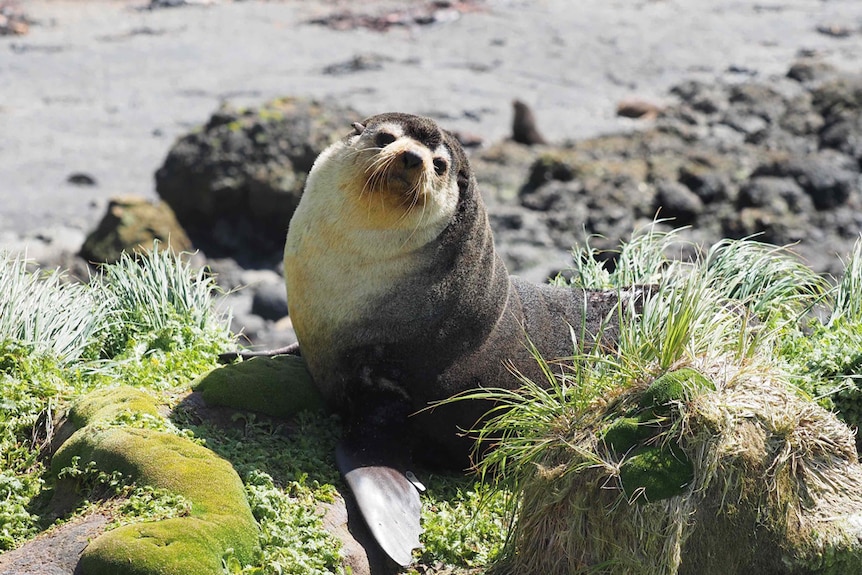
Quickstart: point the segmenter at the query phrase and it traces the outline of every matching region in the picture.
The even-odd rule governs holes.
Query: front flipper
[[[421,503],[417,489],[402,470],[383,463],[391,453],[387,453],[383,446],[373,441],[352,441],[348,439],[339,444],[336,450],[337,465],[355,498],[358,507],[373,537],[384,552],[399,565],[406,566],[413,562],[412,551],[420,546],[419,536],[422,531],[420,524]]]
[[[256,357],[272,357],[278,355],[291,355],[302,356],[298,341],[284,347],[275,349],[258,351],[238,351],[221,353],[218,358],[219,363],[224,364],[232,363],[240,359],[246,360]]]

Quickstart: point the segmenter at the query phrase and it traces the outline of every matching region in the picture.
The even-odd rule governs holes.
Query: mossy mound
[[[698,371],[690,367],[685,367],[662,374],[652,382],[643,394],[640,403],[641,407],[646,409],[650,408],[661,409],[676,401],[685,401],[708,389],[714,390],[715,386],[711,380]]]
[[[93,462],[102,471],[118,471],[139,483],[170,490],[190,500],[192,504],[189,516],[123,526],[98,537],[87,546],[80,560],[79,570],[82,575],[154,574],[189,575],[222,574],[222,558],[231,550],[240,561],[250,562],[258,545],[258,528],[249,508],[242,482],[229,463],[202,446],[168,431],[111,424],[124,413],[155,415],[157,411],[152,398],[142,391],[126,387],[96,390],[83,397],[71,410],[69,420],[78,428],[59,449],[52,460],[52,469],[56,472],[71,465],[75,456],[86,462]]]
[[[693,478],[692,466],[687,456],[679,449],[672,446],[644,447],[634,452],[620,466],[619,476],[622,487],[629,500],[634,500],[644,503],[658,501],[682,494]]]
[[[238,363],[214,369],[197,380],[193,385],[193,389],[202,393],[204,401],[209,405],[230,407],[239,410],[248,410],[276,417],[286,418],[304,410],[317,410],[324,406],[323,400],[314,384],[302,358],[297,356],[278,356],[274,357],[258,357]]]
[[[667,425],[673,420],[672,405],[690,400],[706,390],[715,390],[715,386],[709,378],[691,367],[684,367],[665,373],[654,379],[642,393],[635,408],[615,420],[602,433],[605,445],[617,456],[623,458],[619,471],[619,478],[624,492],[631,501],[654,502],[681,494],[693,478],[692,465],[687,455],[674,443],[665,443],[663,437],[667,432]]]
[[[634,385],[598,400],[582,413],[562,415],[556,426],[561,440],[545,443],[542,458],[523,486],[517,522],[504,558],[492,572],[560,574],[596,572],[618,575],[714,575],[760,573],[825,575],[862,572],[862,468],[858,461],[852,432],[832,414],[802,396],[782,379],[769,373],[718,362],[692,370],[679,370],[642,385]],[[672,406],[659,419],[643,420],[658,405]]]

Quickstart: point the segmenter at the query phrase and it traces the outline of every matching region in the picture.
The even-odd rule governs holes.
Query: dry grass
[[[502,559],[491,571],[498,574],[722,575],[736,573],[862,573],[862,476],[852,431],[832,413],[817,405],[792,384],[786,361],[777,356],[781,342],[810,308],[828,296],[825,283],[778,249],[749,242],[722,242],[701,262],[675,264],[661,258],[673,236],[652,233],[632,251],[650,266],[617,265],[627,282],[660,277],[658,290],[645,300],[643,312],[636,317],[622,311],[618,355],[577,354],[568,364],[547,369],[547,382],[525,382],[519,398],[510,393],[485,432],[487,437],[502,435],[500,445],[485,461],[483,473],[514,485],[519,498],[515,524]],[[646,401],[666,373],[681,374],[681,368],[692,368],[708,382],[652,404]],[[595,267],[575,274],[577,283],[621,287],[619,280]],[[625,473],[646,453],[663,455],[648,476]],[[629,443],[607,434],[623,421],[637,424]]]

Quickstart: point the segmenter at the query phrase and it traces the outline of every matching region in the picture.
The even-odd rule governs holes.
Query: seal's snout
[[[405,168],[410,169],[418,167],[422,165],[423,161],[422,157],[418,153],[408,150],[401,153],[401,162]]]

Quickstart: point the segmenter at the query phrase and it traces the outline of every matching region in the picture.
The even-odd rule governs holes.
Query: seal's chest
[[[375,309],[411,270],[414,264],[411,259],[368,250],[369,242],[374,242],[375,238],[367,238],[325,225],[304,227],[301,219],[292,222],[285,249],[284,266],[290,316],[301,344],[306,348],[308,339],[332,340],[344,326],[356,325]]]

